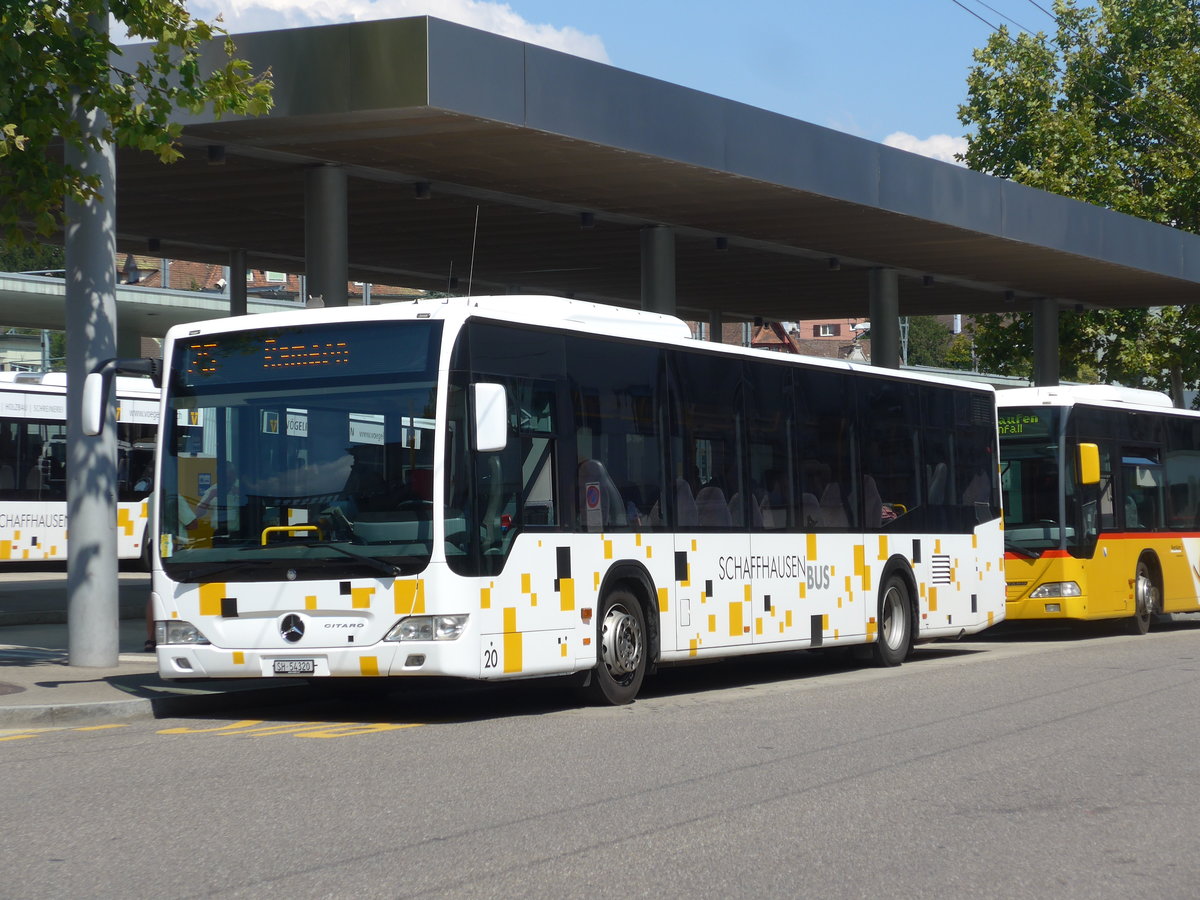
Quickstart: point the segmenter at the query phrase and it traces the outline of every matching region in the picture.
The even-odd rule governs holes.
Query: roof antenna
[[[469,270],[468,285],[466,296],[469,298],[472,292],[473,272],[480,208],[477,203],[475,214],[475,219]]]

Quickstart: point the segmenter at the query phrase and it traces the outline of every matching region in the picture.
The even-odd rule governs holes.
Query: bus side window
[[[1190,530],[1200,528],[1200,460],[1191,448],[1200,443],[1200,424],[1187,420],[1174,420],[1167,423],[1167,445],[1164,456],[1164,466],[1168,492],[1167,497],[1169,505],[1167,512],[1169,526],[1173,529]]]
[[[731,515],[735,526],[748,525],[752,531],[779,531],[796,526],[796,505],[791,462],[796,456],[793,387],[791,368],[780,366],[746,366],[746,401],[745,402],[747,452],[749,471],[749,493],[730,498]]]
[[[563,460],[564,474],[575,479],[568,503],[574,503],[574,527],[589,532],[603,528],[624,530],[663,527],[663,436],[657,416],[660,405],[658,392],[663,370],[662,350],[631,345],[585,336],[572,336],[567,339],[566,368],[569,378],[568,411],[574,436],[574,457]]]
[[[926,445],[933,444],[935,453],[946,449],[935,442],[935,435],[927,435],[922,440],[922,432],[913,428],[919,421],[919,395],[914,385],[892,382],[868,376],[860,382],[862,405],[859,412],[863,435],[862,473],[872,477],[881,500],[878,522],[873,509],[869,526],[905,530],[932,526],[929,507],[944,503],[949,471],[944,461],[934,456],[925,467]],[[884,506],[895,516],[883,517]]]
[[[737,495],[739,507],[746,496],[741,445],[743,415],[742,368],[739,360],[704,354],[681,354],[674,357],[681,398],[680,404],[682,441],[680,448],[683,456],[674,463],[685,477],[692,475],[697,481],[692,484],[699,528],[727,529],[732,527],[734,518],[729,509],[729,499]]]
[[[1157,449],[1125,448],[1122,452],[1122,482],[1124,513],[1124,527],[1128,529],[1141,530],[1161,529],[1163,525],[1163,470],[1159,462]]]
[[[16,478],[17,449],[16,428],[16,423],[0,422],[0,492],[14,491],[17,485]]]

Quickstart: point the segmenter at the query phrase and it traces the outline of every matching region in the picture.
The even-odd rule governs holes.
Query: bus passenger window
[[[1123,450],[1122,461],[1122,479],[1124,528],[1138,530],[1153,530],[1162,528],[1163,494],[1164,481],[1156,450]]]

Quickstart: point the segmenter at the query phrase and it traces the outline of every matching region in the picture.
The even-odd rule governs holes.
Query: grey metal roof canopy
[[[903,315],[1027,309],[1051,297],[1061,308],[1180,304],[1200,299],[1200,237],[969,171],[755,108],[565,54],[426,17],[237,35],[238,54],[276,77],[276,109],[261,119],[185,118],[186,160],[168,167],[137,151],[118,152],[118,249],[141,252],[156,238],[159,254],[226,264],[231,251],[244,250],[249,268],[305,270],[305,172],[316,165],[337,165],[347,171],[347,268],[352,279],[445,290],[455,280],[463,290],[470,270],[473,293],[547,292],[634,306],[641,305],[641,230],[663,224],[674,231],[677,308],[684,316],[783,319],[868,315],[869,271],[881,267],[898,271],[898,307]]]

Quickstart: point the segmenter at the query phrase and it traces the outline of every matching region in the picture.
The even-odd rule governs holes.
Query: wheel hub
[[[1158,600],[1157,593],[1153,580],[1144,573],[1139,572],[1136,586],[1137,590],[1136,603],[1138,615],[1152,615],[1156,610]]]
[[[881,637],[890,648],[897,648],[903,633],[903,624],[901,618],[903,614],[903,607],[897,591],[893,588],[887,591],[882,607]]]
[[[602,637],[602,653],[605,664],[614,677],[626,675],[636,671],[640,662],[642,653],[642,640],[636,619],[622,607],[615,606],[608,611],[603,624]]]

